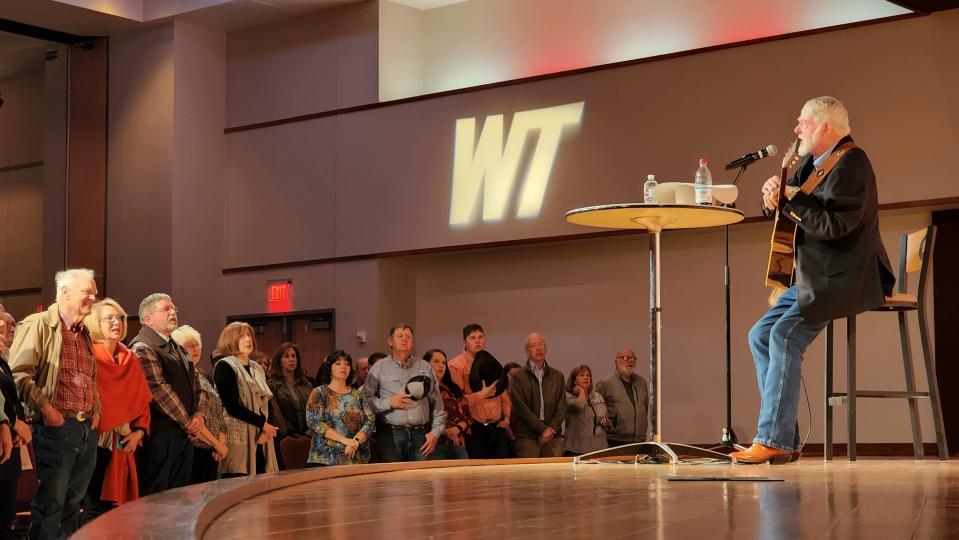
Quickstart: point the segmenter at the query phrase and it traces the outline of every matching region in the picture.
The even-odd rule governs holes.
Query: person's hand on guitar
[[[764,208],[771,211],[778,209],[779,201],[780,177],[776,175],[769,178],[764,184],[762,188]]]

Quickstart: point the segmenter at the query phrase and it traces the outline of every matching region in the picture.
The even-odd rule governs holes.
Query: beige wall
[[[0,290],[29,289],[41,286],[44,169],[42,165],[0,172]],[[12,77],[0,78],[0,92],[5,102],[0,111],[0,168],[42,162],[44,158],[44,81],[42,57],[38,51],[23,51],[35,59],[33,67]],[[40,295],[32,294],[0,295],[0,301],[18,319],[35,310]]]
[[[426,11],[394,3],[387,0],[379,0],[379,37],[378,42],[379,70],[378,77],[380,102],[423,94],[431,90],[424,90],[424,76],[427,38]]]
[[[854,136],[871,157],[878,172],[880,203],[954,196],[957,192],[948,174],[959,167],[959,97],[959,73],[949,68],[952,50],[959,50],[959,12],[947,12],[927,17],[712,52],[670,60],[440,98],[228,135],[229,172],[225,265],[230,267],[582,233],[582,228],[565,223],[561,216],[569,209],[598,203],[638,200],[645,175],[652,172],[661,180],[690,180],[699,156],[712,160],[715,183],[731,182],[734,175],[720,171],[722,162],[771,143],[784,147],[793,137],[794,120],[805,98],[828,93],[842,97],[850,108]],[[454,229],[449,226],[454,128],[457,118],[505,114],[507,126],[514,112],[582,101],[586,103],[580,128],[569,131],[561,141],[539,219],[514,219],[515,202],[511,203],[505,221]],[[239,221],[249,214],[308,216],[309,226],[292,228],[279,238],[272,230]],[[740,183],[744,193],[757,193],[761,182],[780,168],[774,158],[754,166]],[[817,77],[796,77],[795,65],[817,65]],[[758,205],[742,204],[747,215],[758,215]],[[512,197],[522,183],[522,167]],[[249,244],[266,247],[260,250],[246,249]]]
[[[176,22],[174,29],[173,133],[172,222],[172,241],[171,290],[181,311],[180,318],[200,331],[209,345],[215,342],[224,323],[223,288],[221,283],[224,198],[225,140],[222,130],[225,121],[226,39],[225,33]]]
[[[108,127],[107,281],[105,291],[122,304],[129,313],[136,313],[140,300],[148,293],[170,290],[172,283],[172,225],[174,154],[174,24],[168,23],[111,38]]]
[[[362,2],[257,27],[231,32],[227,40],[227,75],[226,126],[233,126],[345,107],[378,101],[377,69],[377,32],[378,10],[376,2]]]
[[[909,12],[890,2],[867,0],[808,0],[804,2],[735,0],[707,3],[690,0],[677,0],[667,3],[656,0],[603,0],[598,10],[595,3],[572,0],[488,0],[464,2],[428,10],[402,12],[381,0],[381,50],[386,49],[392,62],[381,62],[380,98],[386,100],[629,60],[799,31],[848,23],[865,16],[876,18]],[[397,71],[392,66],[415,58],[421,65],[417,71]],[[418,34],[415,40],[407,39],[410,32]],[[412,81],[418,76],[420,89]]]
[[[195,326],[208,342],[215,342],[224,321],[221,278],[223,225],[224,167],[225,34],[178,22],[156,26],[111,39],[109,192],[108,196],[108,294],[118,299],[132,315],[143,297],[154,292],[169,292],[181,310],[181,322]]]

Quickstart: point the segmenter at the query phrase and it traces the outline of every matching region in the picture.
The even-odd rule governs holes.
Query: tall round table
[[[617,229],[646,229],[649,234],[650,381],[650,404],[649,408],[650,440],[643,443],[635,443],[580,456],[576,461],[598,458],[626,449],[637,450],[644,448],[660,451],[668,456],[672,462],[680,462],[680,455],[714,458],[728,460],[728,455],[684,444],[663,442],[661,435],[661,381],[659,376],[661,367],[661,329],[660,268],[660,235],[663,230],[701,228],[733,224],[744,219],[744,215],[736,209],[709,205],[625,203],[593,206],[571,210],[564,215],[569,223],[587,226]]]

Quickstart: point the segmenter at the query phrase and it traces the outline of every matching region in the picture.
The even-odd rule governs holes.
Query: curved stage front
[[[769,538],[872,536],[886,538],[946,537],[959,532],[959,516],[947,510],[959,503],[959,493],[949,481],[959,476],[959,466],[950,463],[885,460],[826,463],[814,459],[783,466],[737,466],[726,464],[573,464],[571,459],[442,461],[331,467],[225,480],[173,490],[142,499],[105,514],[78,532],[75,538],[338,538],[495,538],[540,537],[587,538],[733,536]]]

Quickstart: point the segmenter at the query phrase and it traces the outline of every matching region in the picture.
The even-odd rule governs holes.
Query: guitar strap
[[[807,179],[800,185],[800,190],[808,195],[812,193],[825,178],[843,155],[858,146],[852,141],[847,141],[834,150],[834,151],[824,163],[822,168],[814,169]]]

